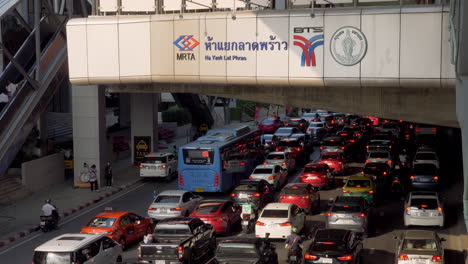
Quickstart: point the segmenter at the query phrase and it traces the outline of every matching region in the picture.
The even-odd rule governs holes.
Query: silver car
[[[290,137],[293,134],[297,133],[301,133],[301,132],[298,128],[294,127],[280,127],[282,128],[278,128],[274,134],[276,136],[280,138]]]
[[[192,212],[194,208],[203,198],[190,192],[181,190],[170,190],[161,192],[150,205],[147,212],[149,217],[156,220],[160,220],[172,217],[183,216],[188,216]]]
[[[338,196],[326,214],[326,229],[345,229],[357,232],[358,233],[368,233],[370,208],[367,202],[363,197],[353,196],[346,197],[344,196]]]
[[[405,202],[404,225],[407,226],[413,225],[422,226],[435,226],[444,227],[444,214],[442,205],[440,201],[436,192],[417,192],[411,192]]]
[[[446,240],[440,239],[436,232],[423,230],[406,230],[399,237],[395,237],[398,242],[395,257],[396,258],[394,263],[401,264],[434,264],[432,263],[444,264],[444,250],[441,243]]]

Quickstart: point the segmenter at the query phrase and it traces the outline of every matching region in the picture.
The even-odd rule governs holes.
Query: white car
[[[393,161],[390,152],[386,151],[370,151],[367,158],[365,163],[387,163],[393,170],[394,166]]]
[[[121,245],[103,234],[78,234],[70,233],[58,236],[44,243],[35,249],[32,262],[37,264],[46,263],[68,263],[99,264],[108,264],[121,263],[123,262]]]
[[[426,163],[434,164],[439,170],[440,163],[437,155],[434,150],[428,149],[422,149],[417,151],[414,157],[413,164]]]
[[[444,214],[442,205],[440,201],[436,192],[411,192],[405,202],[404,225],[407,226],[435,226],[444,227]]]
[[[189,216],[195,207],[203,198],[190,192],[181,190],[167,190],[169,191],[164,191],[159,194],[148,208],[148,216],[153,219],[160,220],[172,217],[183,216]]]
[[[436,232],[427,230],[407,230],[399,237],[395,237],[398,241],[397,250],[395,256],[395,261],[392,263],[401,264],[431,264],[435,263],[440,264],[445,264],[444,255],[444,249],[441,243],[446,240],[439,238]]]
[[[287,172],[290,172],[296,169],[296,162],[294,158],[291,158],[289,153],[285,152],[270,152],[267,156],[263,164],[265,165],[268,164],[279,165],[283,168],[287,170]]]
[[[297,228],[297,232],[299,232],[304,228],[305,222],[305,215],[304,210],[298,207],[297,205],[288,203],[270,203],[263,209],[256,223],[255,232],[256,237],[264,238],[268,232],[270,238],[277,238],[284,239],[288,237],[291,233],[293,227]]]
[[[154,152],[156,153],[151,153],[145,156],[144,160],[140,164],[140,177],[145,178],[154,177],[170,179],[173,176],[177,175],[177,159],[173,153],[158,153]]]
[[[314,112],[310,112],[312,113],[305,113],[302,115],[302,119],[304,119],[308,122],[310,123],[311,122],[318,117],[316,113]]]
[[[278,190],[281,186],[284,186],[287,181],[287,174],[288,176],[287,170],[283,168],[279,165],[275,165],[271,164],[272,165],[258,165],[254,170],[250,176],[249,179],[261,179],[265,180],[274,187],[274,188]]]

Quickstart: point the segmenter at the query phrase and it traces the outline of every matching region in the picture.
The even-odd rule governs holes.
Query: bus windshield
[[[185,164],[190,165],[212,165],[214,161],[214,151],[211,149],[183,149],[183,159]]]

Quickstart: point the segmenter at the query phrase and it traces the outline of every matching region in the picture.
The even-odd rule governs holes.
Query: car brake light
[[[244,166],[246,165],[246,162],[240,162],[239,165]]]
[[[321,151],[322,150],[326,148],[323,146],[320,147]]]
[[[254,197],[260,197],[260,193],[255,193],[250,196]]]
[[[434,180],[436,181],[440,178],[438,176],[434,176],[433,179]]]
[[[410,213],[411,207],[409,206],[407,207],[406,208],[406,214],[409,215],[410,215]]]
[[[415,130],[416,132],[420,132],[422,130],[420,128],[416,128]]]
[[[432,257],[432,262],[441,262],[442,260],[441,256],[437,255],[436,255]]]
[[[309,128],[305,131],[311,131],[311,129]]]
[[[267,162],[263,162],[263,165],[267,165],[269,163]]]
[[[311,197],[309,195],[306,195],[302,196],[302,199],[308,199]]]
[[[353,259],[353,256],[351,255],[344,255],[346,256],[338,257],[337,258],[338,260],[343,261],[349,261]]]
[[[309,255],[311,254],[307,253],[304,255],[304,258],[310,260],[314,260],[318,258],[318,257],[314,255]]]
[[[410,180],[414,180],[415,178],[416,177],[412,175],[411,177],[410,175]]]
[[[392,164],[392,162],[393,161],[389,160],[385,163],[390,164]]]
[[[409,260],[408,255],[406,254],[400,254],[398,258],[400,259],[398,260]]]
[[[442,216],[442,207],[438,207],[438,216]]]
[[[229,166],[229,162],[228,164],[227,162],[223,164],[225,168],[226,167]]]
[[[184,186],[184,180],[182,172],[180,172],[179,175],[179,186]]]
[[[350,193],[350,191],[348,190],[343,189],[342,192],[343,193]]]
[[[143,168],[144,167],[141,163],[139,166],[139,168]]]
[[[286,197],[286,195],[280,195],[279,198],[281,199],[285,199]]]
[[[369,147],[367,144],[366,146],[367,150]]]
[[[181,207],[177,207],[175,208],[171,208],[170,211],[181,211]]]
[[[346,148],[343,146],[341,146],[340,149],[344,150]]]
[[[366,217],[366,214],[362,213],[361,214],[353,215],[353,217],[357,217],[355,218],[359,217],[363,218]]]
[[[142,260],[141,249],[141,248],[139,245],[137,249],[137,254],[138,260]],[[81,264],[81,262],[74,262],[77,264]],[[34,264],[34,263],[35,262],[31,263]]]
[[[349,142],[351,143],[355,143],[355,140],[354,139],[350,139]]]
[[[220,185],[219,178],[219,174],[217,173],[215,174],[214,185],[215,187]]]
[[[383,175],[387,175],[387,172],[383,172]]]
[[[148,210],[156,210],[156,208],[150,207],[148,207]]]
[[[435,128],[431,128],[430,131],[435,132],[438,130]]]
[[[274,180],[274,176],[270,176],[269,175],[268,180]]]
[[[256,225],[261,226],[265,226],[265,223],[261,222],[262,221],[258,221],[257,220]]]
[[[253,177],[251,176],[249,176],[249,179],[253,179]]]
[[[372,190],[368,190],[370,191],[366,191],[365,193],[372,194],[374,194],[374,191]]]
[[[235,193],[231,193],[230,197],[231,196],[232,197],[236,197],[239,196]]]
[[[179,260],[183,260],[184,250],[185,249],[181,246],[180,246],[177,248],[178,252],[178,258]]]
[[[284,222],[286,223],[281,223],[280,226],[290,226],[293,224],[290,222]]]
[[[330,213],[326,213],[326,216],[330,217],[334,215],[335,214]]]
[[[286,162],[282,162],[281,165],[287,165],[287,163]]]
[[[163,165],[160,167],[164,168],[167,168],[167,165]]]

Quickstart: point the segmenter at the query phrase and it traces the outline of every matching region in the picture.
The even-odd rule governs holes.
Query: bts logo
[[[302,49],[301,66],[302,67],[314,67],[316,66],[316,62],[315,49],[319,46],[323,45],[324,43],[323,38],[324,40],[324,36],[325,35],[321,34],[313,37],[309,39],[307,39],[299,35],[295,35],[293,36],[294,40],[293,44],[296,46],[300,47]]]
[[[199,41],[194,38],[193,35],[182,35],[172,43],[181,51],[193,51],[193,49],[199,45]]]

